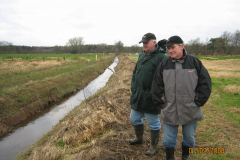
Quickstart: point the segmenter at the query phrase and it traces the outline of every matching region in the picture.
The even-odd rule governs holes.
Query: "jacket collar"
[[[183,50],[183,56],[179,59],[172,59],[171,57],[172,61],[173,62],[177,62],[184,63],[184,61],[187,55],[187,52],[185,48]]]

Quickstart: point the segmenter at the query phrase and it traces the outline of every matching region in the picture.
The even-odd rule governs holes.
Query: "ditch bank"
[[[0,100],[0,107],[1,111],[0,116],[0,138],[15,129],[18,124],[23,121],[55,103],[70,95],[71,95],[84,88],[85,86],[99,75],[104,72],[105,69],[114,61],[115,55],[110,55],[112,56],[107,56],[100,59],[93,65],[78,70],[77,72],[69,74],[70,75],[59,76],[41,81],[28,83],[20,88],[18,88],[12,93],[6,96]],[[18,101],[18,100],[18,96],[25,96],[26,102]]]

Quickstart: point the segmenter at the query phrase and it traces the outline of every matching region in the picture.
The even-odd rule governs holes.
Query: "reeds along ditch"
[[[42,63],[48,64],[48,67],[37,68],[41,65],[34,65],[24,70],[18,70],[12,67],[12,72],[8,72],[5,70],[1,70],[0,75],[3,79],[0,83],[1,88],[0,93],[0,136],[2,135],[18,123],[23,120],[39,111],[45,107],[49,106],[52,103],[60,100],[64,97],[73,93],[87,85],[91,81],[96,78],[99,74],[103,73],[106,68],[114,61],[115,55],[111,55],[102,58],[97,61],[90,61],[82,60],[74,61],[69,61],[66,63],[55,63],[49,64],[48,60]],[[37,62],[29,62],[31,63],[37,64]],[[2,65],[6,65],[3,61]]]

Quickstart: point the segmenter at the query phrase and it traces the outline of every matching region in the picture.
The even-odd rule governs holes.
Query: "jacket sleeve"
[[[166,99],[164,94],[164,90],[163,73],[163,62],[161,62],[157,68],[154,75],[152,85],[152,99],[154,103],[162,108],[164,107],[166,103]]]
[[[131,86],[131,90],[133,93],[133,88],[135,88],[135,75],[137,67],[137,65],[136,65],[132,75]]]
[[[157,56],[157,61],[158,67],[160,64],[166,56],[164,55],[166,54],[160,53],[160,56]],[[151,90],[148,91],[149,94],[153,95],[152,87],[151,85]],[[157,69],[156,69],[154,74],[155,74]]]
[[[211,79],[209,74],[207,70],[203,65],[201,62],[201,61],[196,58],[197,64],[196,69],[197,67],[198,77],[198,84],[195,91],[196,93],[195,102],[198,107],[203,106],[207,101],[210,96],[212,88],[211,83]]]
[[[131,90],[133,93],[133,89],[137,86],[134,85],[136,85],[135,80],[135,75],[137,68],[137,62],[136,65],[132,75],[131,86]],[[142,54],[141,53],[138,57],[138,59],[139,59]]]

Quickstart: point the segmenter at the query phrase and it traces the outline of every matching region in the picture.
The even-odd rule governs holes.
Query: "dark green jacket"
[[[145,53],[140,54],[137,63],[133,72],[133,74],[131,84],[131,88],[132,94],[130,98],[131,109],[142,112],[147,113],[156,114],[160,114],[161,112],[161,108],[157,105],[153,103],[152,98],[152,92],[151,87],[153,79],[154,74],[157,67],[160,63],[166,56],[165,57],[165,52],[161,51],[160,53],[159,48],[155,48],[148,56],[145,56]]]

